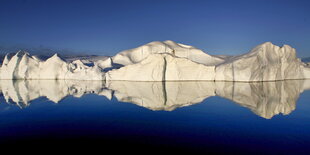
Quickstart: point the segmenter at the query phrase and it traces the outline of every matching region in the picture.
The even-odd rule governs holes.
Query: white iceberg
[[[276,46],[269,42],[267,42],[256,47],[249,52],[243,55],[238,56],[229,58],[223,63],[216,66],[216,73],[215,80],[220,81],[272,81],[290,79],[301,79],[310,78],[310,74],[308,72],[308,68],[296,57],[296,53],[295,49],[287,45],[280,47]]]
[[[124,67],[117,70],[113,70],[107,73],[107,80],[143,81],[183,81],[190,80],[227,81],[243,81],[247,82],[254,81],[272,81],[290,79],[305,79],[310,78],[310,67],[297,58],[295,49],[287,45],[279,47],[269,42],[260,45],[251,50],[250,52],[239,56],[229,57],[231,56],[212,56],[207,54],[196,48],[189,46],[175,43],[171,41],[166,41],[164,42],[152,42],[143,46],[122,52],[113,57],[113,62],[125,65]]]
[[[160,42],[156,41],[139,47],[121,52],[113,57],[96,57],[82,58],[80,59],[71,57],[72,61],[67,61],[61,58],[56,54],[46,60],[42,60],[27,53],[19,52],[12,57],[6,55],[3,61],[0,71],[0,79],[63,79],[86,80],[100,80],[113,81],[117,80],[132,81],[242,81],[246,82],[259,81],[271,81],[291,79],[306,79],[310,78],[310,66],[297,58],[295,49],[287,45],[280,47],[268,42],[257,46],[248,53],[238,56],[215,56],[209,55],[194,47],[169,41]]]
[[[220,63],[224,61],[222,58],[213,56],[207,54],[201,50],[192,46],[182,44],[173,42],[173,41],[168,40],[163,42],[157,41],[151,42],[145,45],[132,49],[123,51],[119,53],[112,58],[114,63],[125,65],[134,64],[138,63],[145,59],[149,56],[155,54],[164,54],[162,53],[170,54],[176,57],[185,58],[197,63],[200,63],[206,65],[214,65]]]
[[[92,66],[88,66],[79,60],[76,60],[72,62],[67,62],[61,58],[56,54],[44,61],[39,59],[36,57],[31,57],[28,53],[22,52],[17,52],[13,57],[9,59],[7,54],[5,57],[1,67],[0,78],[1,79],[48,79],[52,80],[63,79],[91,80],[105,80],[105,74],[102,70],[101,66],[109,67],[108,62],[103,61],[96,65]]]

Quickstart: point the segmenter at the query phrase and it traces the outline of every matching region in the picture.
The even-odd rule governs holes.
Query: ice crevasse
[[[114,81],[118,80],[127,81],[243,81],[247,82],[256,81],[272,81],[290,79],[305,79],[310,78],[310,70],[309,66],[296,57],[296,50],[288,45],[281,47],[274,45],[269,42],[264,43],[254,48],[249,52],[238,56],[218,56],[210,55],[195,47],[169,41],[155,41],[136,48],[123,51],[112,57],[94,62],[93,65],[88,65],[80,60],[76,60],[69,62],[61,58],[56,54],[46,60],[42,60],[23,52],[19,52],[13,56],[6,55],[2,63],[0,77],[0,79],[66,79],[89,80],[99,80]]]

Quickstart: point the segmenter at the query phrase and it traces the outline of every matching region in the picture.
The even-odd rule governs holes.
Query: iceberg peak
[[[266,45],[273,46],[277,46],[272,43],[273,42],[268,41],[261,44],[262,45]]]
[[[49,61],[64,62],[67,62],[62,58],[60,57],[58,53],[55,53],[55,54],[46,60],[46,62]]]
[[[295,49],[293,48],[289,45],[285,44],[281,47],[281,46],[276,45],[271,42],[266,42],[257,46],[258,47],[265,47],[265,48],[269,47],[283,49],[283,48],[286,49]]]
[[[287,57],[296,58],[296,50],[290,46],[285,44],[281,47],[273,44],[274,43],[269,42],[265,42],[265,43],[259,45],[252,49],[250,52],[243,55],[241,56],[244,57],[253,56],[257,55],[261,55],[262,57],[266,57],[266,59],[267,59],[271,57],[273,58],[278,57]]]
[[[8,56],[10,54],[6,54],[3,61],[2,65],[7,65],[9,61]]]
[[[19,50],[15,55],[15,56],[20,57],[25,56],[23,55],[28,55],[30,54],[26,51]]]

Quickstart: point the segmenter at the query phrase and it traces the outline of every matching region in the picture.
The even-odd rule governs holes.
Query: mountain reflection
[[[103,81],[81,81],[59,80],[0,80],[0,90],[7,103],[15,104],[21,107],[26,107],[34,100],[41,97],[45,97],[49,100],[57,103],[67,96],[81,97],[85,94],[95,94],[107,97],[108,99],[112,99],[113,95],[119,101],[124,102],[128,102],[153,110],[162,110],[171,111],[177,108],[191,105],[199,103],[211,96],[219,96],[231,100],[239,105],[249,109],[259,116],[269,119],[276,115],[281,113],[286,115],[295,110],[297,100],[300,94],[305,90],[310,89],[310,81],[298,80],[292,80],[273,82],[244,83],[234,82],[137,82],[115,81],[109,81],[106,83]]]

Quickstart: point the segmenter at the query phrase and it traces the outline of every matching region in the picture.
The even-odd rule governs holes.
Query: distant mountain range
[[[68,59],[84,58],[85,57],[89,58],[90,57],[97,57],[98,55],[83,54],[85,53],[89,53],[91,52],[81,51],[76,51],[68,49],[54,49],[43,47],[24,47],[14,46],[10,47],[0,46],[0,64],[1,64],[4,58],[7,53],[16,53],[19,51],[24,51],[30,53],[31,55],[35,55],[39,57],[44,60],[46,58],[48,58],[57,53],[63,58],[67,60]]]
[[[36,47],[30,47],[12,46],[9,47],[5,46],[0,46],[0,54],[3,55],[7,53],[13,53],[19,51],[19,50],[26,51],[31,54],[34,55],[40,54],[41,55],[53,55],[54,53],[71,54],[76,54],[81,53],[83,52],[77,52],[73,50],[65,49],[57,49],[47,48],[42,46]]]
[[[310,62],[310,57],[307,57],[305,58],[300,59],[304,62]]]

